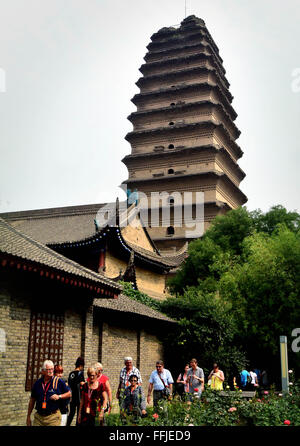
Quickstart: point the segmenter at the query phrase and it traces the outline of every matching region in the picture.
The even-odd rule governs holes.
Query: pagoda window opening
[[[168,169],[168,174],[174,174],[174,170],[172,169]]]
[[[173,226],[169,226],[167,229],[167,235],[174,235],[175,231]]]
[[[174,149],[174,146],[175,145],[171,144],[167,147],[170,149]]]
[[[172,126],[174,125],[174,122],[170,122],[169,125]]]
[[[172,197],[168,197],[168,201],[169,205],[174,206],[174,198]]]
[[[174,107],[176,105],[173,101],[170,105],[170,106]]]

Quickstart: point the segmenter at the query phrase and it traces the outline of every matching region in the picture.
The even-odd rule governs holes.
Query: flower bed
[[[155,412],[152,408],[147,408],[148,416],[139,420],[138,425],[143,426],[287,426],[300,426],[300,395],[299,386],[293,386],[293,391],[286,395],[277,394],[274,390],[257,392],[255,397],[249,400],[243,399],[241,393],[238,389],[234,392],[225,391],[222,397],[219,392],[208,388],[204,391],[200,400],[195,398],[193,402],[183,402],[175,397],[171,402],[163,402]],[[107,425],[121,425],[118,415],[111,418],[107,417]],[[130,419],[128,419],[128,424],[131,424]]]

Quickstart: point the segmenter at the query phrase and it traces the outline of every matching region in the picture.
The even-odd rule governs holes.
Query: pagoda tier
[[[202,82],[197,78],[198,82],[193,84],[184,84],[172,85],[169,87],[143,93],[136,94],[132,99],[132,101],[137,107],[137,111],[146,110],[150,110],[168,106],[172,107],[177,104],[197,102],[203,100],[209,100],[213,103],[218,103],[222,105],[230,116],[232,120],[236,119],[237,115],[227,98],[218,85],[211,82],[209,73],[206,80]]]
[[[136,189],[143,192],[150,197],[151,192],[158,192],[165,191],[171,194],[177,191],[184,192],[195,192],[200,191],[204,192],[204,201],[212,201],[219,200],[225,202],[232,208],[236,208],[246,201],[248,201],[246,197],[236,185],[224,172],[209,169],[201,172],[195,172],[187,173],[183,171],[177,171],[176,174],[167,176],[161,175],[150,178],[135,178],[129,179],[124,182],[128,186],[130,190]]]
[[[203,101],[180,103],[176,103],[170,106],[136,112],[132,113],[128,118],[134,126],[134,130],[148,129],[167,125],[174,120],[174,117],[177,117],[180,109],[180,116],[185,123],[190,123],[203,121],[210,117],[217,123],[222,123],[224,127],[226,127],[232,140],[239,138],[240,132],[230,117],[230,116],[224,107],[220,104],[215,104],[207,100]]]
[[[183,26],[182,27],[183,21],[180,28],[163,28],[158,32],[151,37],[152,43],[151,41],[147,47],[149,51],[147,58],[153,56],[151,55],[161,52],[175,49],[179,49],[183,46],[189,45],[190,46],[202,43],[203,44],[211,47],[212,51],[220,61],[222,65],[223,61],[219,54],[219,50],[206,27],[195,23],[193,29],[189,30],[185,30]]]
[[[222,147],[207,145],[208,146],[177,148],[172,149],[172,156],[170,160],[170,151],[161,147],[157,147],[155,152],[151,152],[139,154],[128,155],[122,160],[128,169],[129,175],[129,180],[134,179],[138,179],[155,178],[163,176],[167,177],[171,175],[177,175],[181,172],[193,173],[210,169],[226,173],[233,183],[238,186],[245,176],[244,172],[230,156],[226,150]]]
[[[181,65],[184,69],[188,66],[195,67],[199,66],[204,60],[208,60],[212,65],[217,67],[221,74],[222,79],[228,88],[229,87],[229,83],[225,76],[225,71],[218,59],[214,54],[210,52],[206,46],[202,45],[199,45],[192,49],[196,53],[186,54],[177,54],[177,57],[173,56],[169,56],[168,58],[164,58],[158,59],[152,62],[148,62],[140,67],[140,72],[145,75],[152,75],[158,73],[162,73],[167,71],[171,71],[174,69],[179,69]]]
[[[218,124],[213,121],[205,121],[201,122],[185,123],[180,120],[173,120],[166,126],[160,127],[153,129],[148,129],[136,131],[127,134],[126,139],[131,143],[132,149],[132,153],[142,153],[151,151],[160,144],[167,147],[174,141],[181,145],[192,147],[195,146],[211,144],[218,144],[224,147],[235,161],[244,154],[236,142],[231,139],[228,131],[221,122]]]
[[[155,90],[158,83],[162,86],[171,84],[169,82],[192,84],[199,80],[199,75],[200,77],[210,76],[210,78],[214,84],[218,84],[230,103],[233,98],[231,94],[228,90],[228,83],[226,78],[220,73],[218,65],[215,60],[211,55],[206,55],[202,54],[197,57],[193,56],[193,61],[190,61],[191,58],[184,58],[176,59],[173,64],[158,64],[152,72],[146,74],[137,81],[136,85],[140,88],[142,93],[149,91]]]
[[[202,19],[191,16],[182,21],[180,27],[163,28],[153,35],[140,70],[143,76],[135,83],[141,90],[132,100],[138,109],[127,118],[133,123],[133,130],[126,135],[126,139],[131,145],[131,154],[122,159],[128,169],[129,177],[125,182],[130,190],[135,189],[144,193],[150,198],[152,192],[192,192],[195,200],[196,192],[204,192],[204,226],[207,227],[215,216],[246,203],[247,197],[239,190],[239,185],[245,175],[236,162],[244,154],[236,141],[240,133],[234,122],[237,115],[231,104],[233,99],[218,48],[213,40]],[[161,220],[159,228],[149,228],[150,235],[161,249],[178,248],[186,241],[184,224],[177,227],[174,219],[171,232]]]

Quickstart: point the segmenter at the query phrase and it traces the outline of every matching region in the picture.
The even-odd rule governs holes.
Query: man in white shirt
[[[147,400],[148,404],[150,404],[152,389],[153,391],[153,406],[157,408],[159,400],[165,399],[172,395],[172,389],[174,381],[171,374],[169,370],[165,369],[163,361],[156,361],[156,369],[151,374],[149,381]]]
[[[257,375],[254,371],[253,369],[250,370],[251,382],[251,390],[256,390],[256,389],[258,382]]]

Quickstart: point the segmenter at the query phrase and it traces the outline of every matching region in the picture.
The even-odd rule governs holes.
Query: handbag
[[[159,372],[158,375],[164,386],[164,389],[162,390],[162,394],[164,398],[169,399],[171,398],[171,395],[170,388],[166,386],[163,379],[161,377]]]

